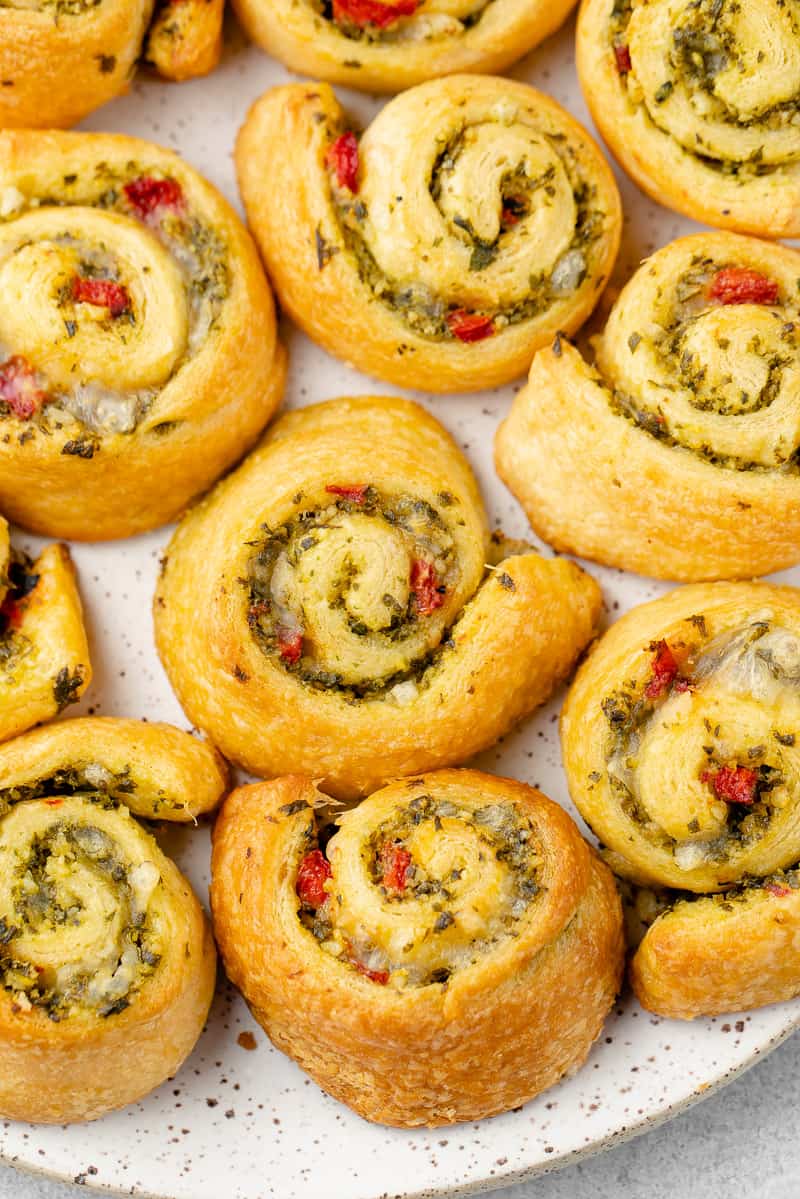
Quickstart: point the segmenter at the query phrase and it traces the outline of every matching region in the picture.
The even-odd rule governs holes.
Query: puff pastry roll
[[[175,155],[146,142],[116,134],[4,132],[0,138],[0,506],[15,522],[44,534],[91,540],[128,536],[171,520],[251,445],[280,401],[284,372],[283,352],[277,341],[274,306],[253,245],[233,211],[215,190]]]
[[[91,680],[92,672],[80,598],[73,565],[67,547],[52,544],[34,561],[10,545],[7,523],[0,516],[0,740],[5,740],[55,716],[80,698]]]
[[[774,0],[583,0],[577,30],[577,66],[588,107],[609,148],[636,182],[657,201],[698,220],[724,228],[775,238],[800,236],[800,20],[795,3]]]
[[[136,820],[127,805],[160,819],[186,819],[200,790],[207,807],[221,798],[225,778],[214,751],[177,730],[130,721],[84,719],[49,727],[0,748],[0,1112],[5,1118],[48,1123],[67,1123],[92,1119],[140,1098],[171,1076],[191,1051],[203,1027],[214,989],[216,957],[209,924],[186,879]]]
[[[214,830],[211,897],[215,931],[226,968],[271,1039],[326,1090],[367,1119],[396,1126],[435,1125],[478,1119],[518,1106],[582,1065],[617,992],[622,964],[621,908],[611,874],[583,841],[569,815],[534,789],[516,782],[466,770],[447,770],[392,783],[343,816],[324,849],[314,808],[326,801],[311,781],[297,775],[239,789],[226,802]]]
[[[728,233],[703,233],[669,244],[641,266],[618,298],[602,334],[593,340],[591,361],[560,337],[535,357],[528,380],[496,435],[497,471],[522,504],[535,530],[554,547],[647,575],[689,581],[766,574],[800,561],[800,292],[800,255],[792,249]]]
[[[294,71],[352,88],[375,92],[397,92],[427,80],[460,71],[500,72],[534,48],[560,26],[573,7],[576,0],[458,0],[335,0],[331,7],[313,0],[234,0],[235,11],[251,38]]]
[[[428,391],[470,391],[505,383],[527,369],[535,350],[549,341],[557,330],[575,331],[591,313],[617,254],[621,221],[620,201],[611,171],[590,136],[554,101],[524,84],[504,79],[465,75],[432,81],[395,97],[359,135],[326,84],[296,84],[270,90],[254,105],[236,141],[236,167],[249,221],[282,303],[297,323],[329,352],[379,379]]]
[[[567,560],[545,560],[523,544],[489,537],[478,487],[465,460],[443,427],[416,404],[396,399],[365,397],[326,402],[284,416],[245,463],[186,516],[168,548],[154,606],[156,642],[164,667],[188,716],[227,756],[262,777],[304,770],[340,797],[354,798],[391,777],[458,762],[490,745],[550,695],[594,634],[602,601],[597,583]]]
[[[210,72],[219,60],[224,0],[168,0],[158,5],[154,16],[153,0],[12,0],[0,9],[0,128],[64,127],[73,125],[95,109],[126,91],[139,59],[143,54],[164,78],[180,80]]]

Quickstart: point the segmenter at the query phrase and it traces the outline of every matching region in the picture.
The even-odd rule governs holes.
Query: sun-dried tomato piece
[[[296,885],[296,892],[302,902],[315,909],[320,907],[328,897],[328,893],[324,887],[325,882],[332,877],[332,870],[330,864],[319,849],[315,849],[304,856],[298,869]]]
[[[679,672],[679,664],[673,651],[664,639],[657,643],[652,663],[652,675],[644,693],[647,699],[657,699],[664,695],[676,679]]]
[[[44,800],[47,806],[57,807],[63,805],[63,800],[60,798],[51,798]]]
[[[381,29],[385,28],[404,16],[413,15],[419,6],[420,0],[397,0],[393,3],[382,3],[378,0],[333,0],[333,18],[336,23],[354,25],[360,28],[371,25]]]
[[[148,176],[141,176],[125,184],[123,190],[128,201],[136,213],[143,221],[163,210],[181,210],[184,206],[184,198],[181,186],[176,180],[169,178],[155,178]]]
[[[358,191],[359,149],[355,132],[347,131],[339,136],[330,146],[326,155],[326,161],[330,169],[334,171],[338,185],[347,189],[355,195]]]
[[[504,198],[501,214],[501,224],[505,227],[514,226],[526,213],[527,206],[524,197],[511,196]]]
[[[364,502],[368,488],[368,484],[354,484],[350,485],[327,485],[325,489],[327,493],[333,494],[357,504],[361,504]]]
[[[280,626],[277,630],[277,642],[280,655],[283,660],[292,664],[296,663],[301,658],[303,647],[303,633],[299,630],[290,630]]]
[[[379,856],[382,872],[382,884],[387,891],[399,893],[405,890],[407,883],[407,876],[412,861],[410,853],[401,845],[391,842],[387,842],[381,847]]]
[[[15,416],[21,419],[30,419],[42,406],[46,398],[46,393],[38,386],[34,370],[23,356],[14,355],[0,365],[0,401],[7,404]]]
[[[479,341],[492,336],[494,331],[493,317],[476,313],[470,313],[463,309],[457,309],[447,315],[446,319],[449,328],[454,337],[463,342],[468,343]]]
[[[421,615],[429,615],[443,605],[445,590],[440,583],[433,564],[423,559],[415,559],[411,565],[410,587],[415,597],[417,612]]]
[[[72,298],[76,302],[88,303],[95,306],[108,308],[111,316],[116,317],[127,311],[130,305],[129,295],[125,287],[110,280],[79,276],[74,276],[71,285]]]
[[[784,897],[790,895],[792,889],[788,886],[776,883],[769,883],[765,885],[764,890],[777,897]]]
[[[385,970],[371,970],[355,958],[351,958],[350,963],[358,973],[363,975],[371,981],[381,985],[386,985],[389,980],[389,972]]]
[[[701,775],[701,781],[711,787],[717,797],[728,803],[737,804],[748,806],[755,802],[758,777],[756,772],[746,767],[738,765],[734,767],[724,766],[716,770],[706,770]]]
[[[733,305],[746,303],[772,305],[777,303],[779,294],[779,284],[762,273],[749,268],[732,267],[720,269],[714,276],[708,288],[708,297],[724,305]]]
[[[615,62],[618,74],[624,76],[631,72],[632,64],[629,47],[626,43],[625,45],[615,45],[614,50]]]

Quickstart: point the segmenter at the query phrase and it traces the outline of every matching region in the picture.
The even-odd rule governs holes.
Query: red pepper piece
[[[453,336],[462,342],[469,343],[482,340],[493,335],[494,331],[493,317],[476,313],[470,313],[463,309],[457,309],[446,316],[447,323]]]
[[[315,909],[320,907],[328,897],[328,893],[324,887],[324,883],[333,876],[330,864],[318,848],[305,855],[300,864],[298,871],[296,885],[296,892],[302,902]]]
[[[128,201],[140,219],[146,220],[162,209],[177,210],[184,208],[184,199],[181,187],[177,181],[167,178],[155,178],[148,176],[142,176],[125,184],[123,190]]]
[[[708,288],[708,297],[724,305],[732,305],[749,303],[756,304],[773,305],[777,303],[779,294],[779,284],[760,272],[747,268],[732,267],[719,270],[715,275]]]
[[[701,781],[711,786],[717,797],[728,803],[733,803],[748,806],[754,803],[756,796],[757,772],[742,766],[724,766],[715,771],[706,769],[701,775]]]
[[[327,485],[325,489],[327,493],[333,494],[357,504],[361,504],[364,502],[368,488],[368,484],[356,484],[352,485]]]
[[[787,886],[775,883],[770,883],[765,885],[765,890],[776,897],[784,897],[791,894],[791,888]]]
[[[652,677],[646,687],[644,693],[647,699],[657,699],[665,694],[677,677],[679,669],[679,664],[673,652],[665,640],[662,640],[657,644],[652,664]]]
[[[8,404],[14,415],[21,419],[30,419],[42,406],[47,395],[37,384],[34,370],[23,356],[15,355],[0,365],[0,400]]]
[[[624,76],[631,72],[632,66],[630,51],[628,45],[616,45],[614,48],[615,64],[619,75]]]
[[[54,807],[60,806],[63,804],[63,800],[59,798],[53,798],[45,800],[46,805]]]
[[[291,631],[280,626],[277,630],[277,641],[280,655],[283,660],[293,664],[299,660],[302,654],[303,644],[303,633],[299,630]]]
[[[0,606],[0,627],[5,631],[10,628],[18,628],[21,624],[26,604],[18,602],[12,595],[7,595]]]
[[[326,159],[328,166],[335,172],[338,185],[346,188],[353,194],[358,193],[359,149],[356,135],[351,131],[347,131],[339,136],[328,149]]]
[[[72,278],[71,288],[73,301],[87,303],[95,306],[108,308],[111,316],[115,318],[119,316],[129,308],[130,304],[128,293],[125,287],[110,280],[78,276]]]
[[[410,584],[411,590],[415,597],[417,612],[421,615],[429,615],[444,604],[444,589],[441,588],[435,569],[431,563],[422,559],[417,559],[412,562]]]
[[[333,0],[333,18],[336,23],[354,25],[360,28],[370,25],[383,29],[393,23],[401,17],[413,15],[421,0],[397,0],[393,3],[385,4],[375,0]]]
[[[380,985],[386,985],[389,980],[389,971],[381,970],[376,971],[368,969],[365,965],[356,959],[350,959],[351,965],[355,968],[358,973],[363,975],[372,981]]]
[[[412,861],[410,853],[403,846],[388,841],[381,848],[379,857],[383,872],[382,879],[382,884],[387,891],[399,893],[405,890],[407,883],[407,875]]]

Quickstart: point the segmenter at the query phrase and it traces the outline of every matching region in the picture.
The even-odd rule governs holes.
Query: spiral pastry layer
[[[622,963],[621,910],[611,875],[590,850],[565,812],[529,786],[472,771],[448,770],[392,783],[337,820],[338,829],[318,828],[315,808],[327,801],[310,780],[296,776],[238,789],[226,801],[214,831],[211,896],[215,930],[227,971],[276,1045],[295,1059],[320,1085],[368,1119],[397,1126],[438,1125],[485,1117],[520,1105],[581,1066],[617,993]]]
[[[333,5],[316,0],[234,0],[235,11],[251,38],[295,72],[360,90],[394,93],[428,80],[459,71],[500,72],[534,48],[560,26],[573,7],[576,0],[333,0]]]
[[[496,437],[497,471],[522,504],[539,535],[558,548],[647,575],[691,581],[770,573],[800,560],[800,274],[800,254],[787,248],[727,233],[703,233],[667,245],[643,265],[623,290],[601,335],[592,340],[592,364],[562,338],[536,356],[528,379]]]
[[[220,56],[223,0],[167,0],[154,11],[153,0],[7,0],[0,10],[0,128],[68,127],[126,90],[142,54],[166,78],[180,80],[212,71]]]
[[[459,761],[488,746],[550,695],[594,634],[602,600],[596,582],[568,561],[542,559],[525,545],[488,537],[485,514],[471,470],[446,431],[420,407],[404,400],[364,397],[319,404],[284,416],[249,459],[185,517],[169,546],[154,606],[156,642],[165,669],[189,718],[229,757],[264,777],[303,769],[340,796],[354,797],[393,777]]]
[[[577,65],[585,96],[597,126],[620,163],[652,198],[690,216],[723,228],[775,238],[800,236],[800,18],[796,4],[775,0],[583,0],[578,26]]]
[[[210,928],[187,881],[135,819],[126,803],[160,819],[186,819],[195,780],[218,801],[225,783],[214,754],[187,734],[162,726],[148,726],[137,734],[134,721],[85,719],[51,726],[0,748],[0,1113],[7,1118],[51,1124],[90,1120],[142,1097],[176,1072],[200,1035],[214,989],[215,955]],[[158,802],[153,792],[161,767]]]
[[[52,718],[81,697],[92,677],[89,651],[74,568],[67,547],[53,544],[44,550],[35,562],[10,546],[7,522],[0,516],[0,741],[13,737],[38,723]]]
[[[477,76],[456,76],[424,84],[390,101],[359,139],[328,85],[292,85],[271,90],[254,105],[239,135],[235,161],[248,218],[282,303],[306,332],[334,355],[381,379],[430,391],[468,391],[508,382],[527,368],[535,350],[549,341],[557,330],[575,330],[590,315],[616,256],[621,222],[619,197],[609,168],[586,132],[553,100],[518,82]]]
[[[285,356],[277,340],[273,302],[251,241],[232,210],[206,182],[175,155],[142,141],[118,135],[20,132],[0,135],[0,506],[16,522],[42,533],[92,540],[124,536],[157,526],[172,518],[250,446],[280,401]]]

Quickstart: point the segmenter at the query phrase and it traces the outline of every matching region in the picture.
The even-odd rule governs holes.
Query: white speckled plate
[[[582,1072],[518,1111],[483,1123],[407,1133],[370,1126],[318,1090],[293,1063],[274,1050],[231,988],[222,981],[207,1030],[181,1074],[142,1103],[87,1127],[47,1128],[5,1123],[0,1128],[0,1157],[18,1165],[129,1194],[188,1199],[318,1199],[358,1199],[465,1192],[500,1186],[612,1143],[667,1117],[729,1079],[777,1044],[800,1023],[800,1001],[744,1015],[685,1024],[657,1020],[624,996]],[[169,536],[166,531],[111,545],[74,547],[93,643],[96,678],[82,706],[83,711],[164,719],[187,725],[155,656],[149,611],[159,555]],[[237,204],[231,154],[235,133],[253,99],[287,74],[230,29],[224,64],[211,78],[184,86],[140,81],[130,96],[99,111],[86,127],[134,133],[176,148]],[[527,533],[524,516],[492,472],[491,449],[494,427],[508,408],[512,388],[466,398],[421,398],[459,440],[480,477],[491,518],[516,537]],[[559,756],[556,722],[560,697],[479,761],[480,766],[529,781],[569,807]],[[393,390],[357,375],[287,328],[291,362],[287,403],[293,406],[339,395]],[[621,180],[627,215],[619,276],[626,277],[645,254],[694,226],[647,202],[627,180]],[[513,72],[550,92],[584,122],[588,120],[574,74],[572,24]],[[205,898],[208,879],[208,836],[203,829],[170,832],[167,844]],[[667,587],[591,566],[605,588],[609,619]],[[379,106],[365,97],[350,97],[353,109],[365,118]],[[238,1042],[243,1031],[253,1033],[257,1048],[249,1051]],[[783,577],[800,584],[800,569]],[[120,1068],[136,1070],[135,1059]]]

